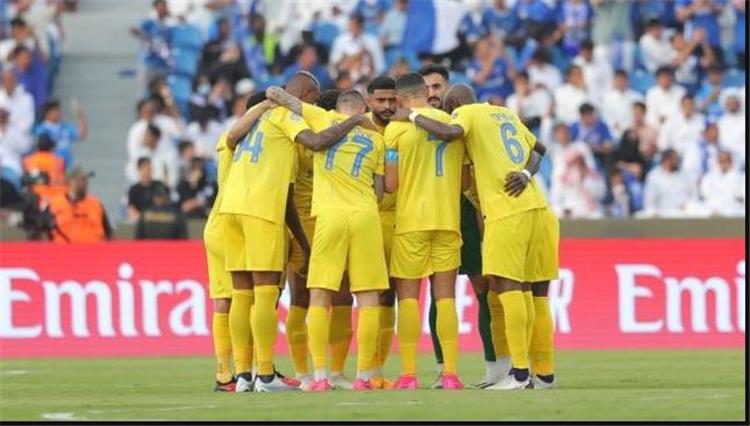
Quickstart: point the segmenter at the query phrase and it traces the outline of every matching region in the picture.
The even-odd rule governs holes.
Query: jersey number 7
[[[373,150],[373,145],[370,139],[363,135],[355,135],[351,137],[352,143],[361,147],[360,151],[356,154],[350,174],[355,177],[358,177],[360,172],[361,166],[365,156]],[[330,171],[333,167],[334,158],[337,151],[342,145],[346,143],[349,138],[345,136],[329,148],[326,157],[325,168]]]
[[[439,177],[443,177],[443,162],[445,150],[449,142],[438,139],[434,134],[428,134],[428,141],[432,141],[437,142],[437,145],[435,153],[435,161],[436,167],[435,172],[435,176]]]

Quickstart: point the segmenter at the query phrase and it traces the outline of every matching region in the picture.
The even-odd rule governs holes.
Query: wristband
[[[416,111],[412,111],[409,115],[408,117],[411,122],[414,123],[415,123],[416,117],[420,114]]]
[[[532,179],[532,174],[526,169],[524,169],[520,172],[523,174],[530,180]]]

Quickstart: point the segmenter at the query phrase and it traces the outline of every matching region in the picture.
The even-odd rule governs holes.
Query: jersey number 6
[[[518,164],[522,162],[524,157],[523,149],[519,141],[514,137],[518,134],[514,125],[506,122],[502,124],[500,128],[501,138],[503,142],[505,150],[509,158],[513,163]]]

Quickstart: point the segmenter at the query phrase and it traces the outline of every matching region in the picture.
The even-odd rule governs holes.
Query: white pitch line
[[[87,419],[83,417],[75,417],[75,413],[71,412],[59,412],[57,413],[44,413],[40,416],[45,420],[58,421],[87,421]]]
[[[720,394],[715,394],[711,395],[703,395],[681,396],[666,396],[643,397],[637,399],[643,401],[668,400],[683,400],[687,399],[700,400],[705,399],[709,400],[714,399],[722,399],[731,397],[730,395]]]
[[[28,373],[28,370],[9,370],[5,371],[1,371],[0,374],[4,376],[15,376],[24,375]]]

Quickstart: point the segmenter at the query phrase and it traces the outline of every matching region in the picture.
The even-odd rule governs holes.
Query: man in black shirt
[[[131,186],[128,192],[128,220],[131,222],[137,222],[141,214],[144,209],[153,205],[152,202],[153,194],[157,188],[162,188],[168,191],[167,187],[160,181],[152,179],[152,172],[150,159],[146,157],[138,158],[137,165],[139,180],[137,183]]]
[[[188,239],[187,225],[184,217],[172,203],[167,189],[163,187],[159,187],[154,190],[153,197],[153,205],[144,209],[141,214],[137,225],[135,238],[138,240],[149,239],[157,239],[161,240],[176,239]]]

